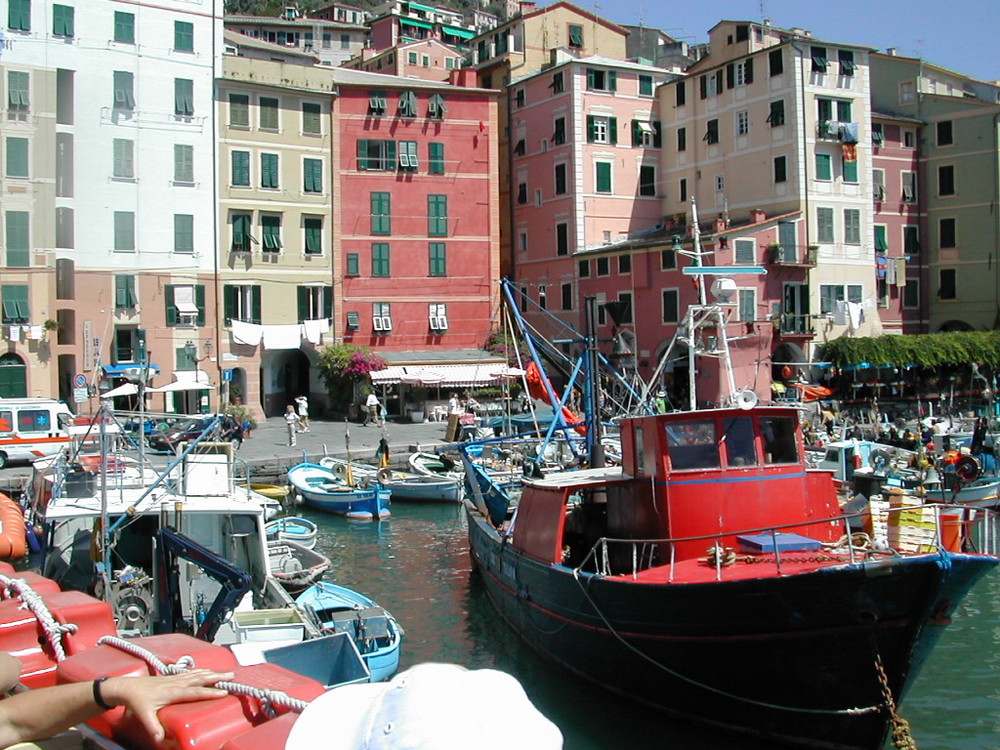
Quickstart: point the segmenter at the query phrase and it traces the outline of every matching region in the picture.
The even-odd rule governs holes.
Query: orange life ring
[[[784,365],[781,371],[782,379],[788,380],[792,379],[794,375],[794,371],[790,365]]]
[[[27,549],[24,514],[19,504],[4,494],[0,493],[0,559],[7,560],[19,559],[26,554]]]

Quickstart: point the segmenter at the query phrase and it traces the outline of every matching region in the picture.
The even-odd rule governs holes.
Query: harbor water
[[[325,579],[355,588],[389,609],[405,629],[401,668],[428,661],[456,662],[471,668],[491,667],[509,671],[521,681],[533,701],[564,733],[566,750],[604,750],[660,748],[675,750],[764,750],[772,745],[678,722],[599,689],[555,669],[526,647],[496,614],[476,576],[471,573],[464,512],[459,504],[392,504],[392,517],[380,523],[359,523],[302,508],[294,510],[319,524],[318,548],[334,562]],[[1000,746],[1000,571],[995,570],[964,600],[902,708],[920,750],[997,750]],[[506,719],[502,706],[483,706],[484,711],[494,712],[497,730],[502,732]]]

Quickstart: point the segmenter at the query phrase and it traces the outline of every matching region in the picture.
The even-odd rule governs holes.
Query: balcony
[[[817,266],[818,254],[818,246],[814,245],[805,246],[790,244],[776,243],[768,246],[768,262],[773,265],[794,268],[811,268]]]
[[[821,120],[817,122],[817,137],[822,139],[833,140],[841,140],[842,134],[842,123],[832,120]]]
[[[801,337],[810,338],[815,334],[810,314],[780,313],[775,321],[776,333],[785,338]]]

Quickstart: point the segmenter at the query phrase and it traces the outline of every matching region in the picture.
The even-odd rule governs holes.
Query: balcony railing
[[[821,120],[817,122],[817,137],[823,139],[840,140],[842,136],[842,123],[832,120]]]
[[[779,335],[790,336],[812,336],[815,332],[812,325],[812,320],[810,314],[803,314],[781,313],[777,320],[777,327]]]
[[[768,247],[768,261],[773,264],[778,265],[806,267],[816,266],[818,258],[818,247],[814,245],[805,246],[793,244],[778,243]]]

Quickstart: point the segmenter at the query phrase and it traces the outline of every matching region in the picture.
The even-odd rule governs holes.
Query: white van
[[[66,404],[53,399],[33,398],[0,398],[0,470],[12,461],[31,461],[40,457],[53,455],[69,444],[74,416]]]

